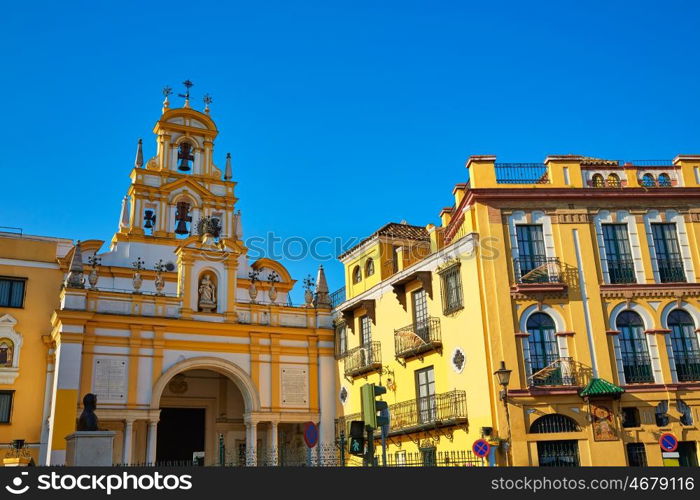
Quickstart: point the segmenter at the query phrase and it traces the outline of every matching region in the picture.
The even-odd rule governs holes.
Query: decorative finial
[[[185,98],[185,102],[184,107],[189,107],[190,93],[190,89],[194,84],[189,80],[185,80],[182,84],[186,87],[186,91],[185,94],[179,94],[178,93],[179,97]]]
[[[135,159],[135,163],[134,163],[136,168],[140,168],[144,165],[143,164],[142,139],[140,137],[138,140],[136,157]]]
[[[163,108],[163,112],[167,109],[169,108],[169,99],[168,97],[173,94],[172,88],[169,86],[165,86],[162,90],[162,94],[164,95]]]
[[[69,272],[64,283],[64,287],[77,288],[84,288],[84,283],[85,279],[83,273],[82,251],[81,249],[80,240],[78,240],[74,248],[74,250],[69,267]]]
[[[225,167],[224,180],[229,181],[232,179],[231,153],[227,153],[226,158],[226,163]]]
[[[121,210],[119,227],[121,233],[127,230],[129,226],[129,214],[128,197],[124,196],[122,203]]]
[[[213,101],[213,100],[210,94],[206,93],[203,98],[203,102],[205,103],[205,110],[204,108],[205,113],[209,114],[210,110],[209,106]]]
[[[316,293],[314,299],[314,307],[322,309],[332,309],[328,286],[324,270],[322,265],[319,265],[316,281]]]

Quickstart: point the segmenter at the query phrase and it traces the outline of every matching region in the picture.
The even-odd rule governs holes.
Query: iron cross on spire
[[[194,84],[189,80],[185,80],[182,84],[186,87],[186,91],[185,94],[179,94],[178,93],[179,97],[185,98],[188,102],[190,98],[190,89]]]

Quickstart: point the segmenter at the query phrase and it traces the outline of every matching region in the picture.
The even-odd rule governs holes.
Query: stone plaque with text
[[[294,406],[307,407],[309,394],[308,377],[308,368],[304,366],[286,365],[281,367],[281,406]]]
[[[127,369],[127,361],[125,357],[113,358],[101,357],[95,359],[93,375],[93,392],[97,395],[98,406],[100,402],[125,402],[127,397],[128,384]]]

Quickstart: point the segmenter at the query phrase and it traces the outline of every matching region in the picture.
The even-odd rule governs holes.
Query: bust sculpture
[[[84,408],[79,418],[77,426],[77,431],[98,431],[98,418],[95,413],[97,398],[95,394],[89,393],[83,397],[83,404]]]
[[[216,292],[214,284],[211,280],[209,274],[205,274],[200,282],[199,289],[199,299],[198,304],[201,311],[210,312],[216,308]]]

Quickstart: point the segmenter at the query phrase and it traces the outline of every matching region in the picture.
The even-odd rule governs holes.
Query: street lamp
[[[506,368],[504,361],[500,361],[500,368],[493,373],[497,377],[499,384],[503,387],[500,393],[500,397],[503,402],[505,411],[507,427],[507,448],[506,453],[507,465],[511,467],[511,457],[510,453],[511,443],[511,431],[509,413],[507,388],[509,383],[512,370]]]

